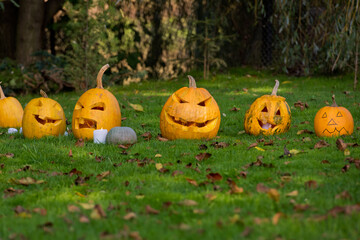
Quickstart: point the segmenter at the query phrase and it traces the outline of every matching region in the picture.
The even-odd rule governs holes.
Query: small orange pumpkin
[[[270,135],[277,134],[285,132],[290,128],[291,120],[291,112],[289,107],[284,97],[278,96],[276,95],[279,85],[279,81],[275,80],[276,82],[271,95],[265,95],[260,97],[255,100],[247,111],[245,115],[244,126],[245,130],[248,134],[257,135],[262,134],[266,135]]]
[[[189,87],[184,87],[178,90],[170,96],[162,109],[160,116],[160,127],[162,136],[168,139],[191,139],[212,138],[216,136],[220,126],[221,117],[219,108],[215,100],[207,90],[203,88],[197,88],[195,80],[192,76],[188,76],[189,80]]]
[[[0,85],[0,127],[5,128],[18,128],[22,126],[23,110],[23,109],[20,103],[16,98],[12,97],[5,97],[5,96],[1,87]]]
[[[61,106],[58,102],[54,100],[49,98],[43,90],[40,90],[42,97],[31,100],[26,106],[24,110],[22,125],[23,134],[25,138],[40,138],[44,136],[56,136],[63,135],[66,129],[66,120],[64,112]]]
[[[314,119],[314,129],[317,136],[322,137],[330,137],[342,135],[352,135],[354,127],[354,123],[353,118],[351,114],[346,108],[338,106],[335,101],[335,95],[332,96],[333,104],[330,106],[326,106],[320,109],[317,113]]]
[[[73,133],[76,138],[81,138],[90,140],[93,139],[93,131],[96,129],[106,129],[109,131],[113,128],[121,125],[121,113],[119,104],[117,100],[113,94],[107,90],[103,88],[102,81],[102,77],[105,71],[109,68],[109,64],[105,64],[100,70],[97,76],[97,87],[89,90],[82,94],[76,104],[73,112],[72,123],[72,129]]]

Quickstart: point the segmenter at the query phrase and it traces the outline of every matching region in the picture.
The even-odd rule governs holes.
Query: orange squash
[[[212,138],[216,136],[220,126],[221,117],[219,108],[215,100],[207,90],[203,88],[197,88],[196,83],[193,77],[189,76],[189,87],[184,87],[178,90],[170,96],[162,109],[160,116],[160,127],[162,136],[168,139],[193,139]]]
[[[40,138],[44,136],[56,136],[63,135],[66,129],[66,120],[64,112],[61,106],[58,102],[54,100],[49,98],[44,91],[40,90],[42,97],[31,100],[26,106],[24,110],[22,125],[23,134],[25,138]]]
[[[23,109],[20,103],[16,98],[12,97],[5,97],[5,96],[1,87],[0,85],[0,127],[5,128],[19,128],[22,126],[23,110]]]
[[[270,135],[277,134],[285,132],[290,128],[291,120],[291,112],[289,107],[284,97],[276,96],[279,85],[279,81],[275,80],[276,82],[271,95],[265,95],[260,97],[255,100],[247,111],[245,115],[244,126],[245,130],[248,134],[257,135],[262,134],[266,135]]]
[[[121,125],[121,113],[119,104],[117,100],[113,94],[107,90],[103,88],[102,81],[102,77],[105,71],[109,68],[109,64],[105,64],[100,70],[97,76],[97,87],[89,90],[82,94],[76,104],[73,112],[72,123],[72,129],[73,133],[76,138],[81,138],[90,140],[93,139],[93,131],[96,129],[106,129],[109,131],[113,128]]]
[[[317,136],[322,137],[330,137],[342,135],[352,135],[354,127],[354,123],[353,118],[351,114],[346,108],[338,106],[335,101],[335,95],[332,96],[333,104],[330,106],[326,106],[320,109],[317,113],[314,119],[314,129]]]

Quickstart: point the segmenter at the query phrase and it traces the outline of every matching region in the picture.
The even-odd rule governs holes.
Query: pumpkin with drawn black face
[[[332,106],[326,106],[320,109],[317,113],[314,120],[314,129],[317,136],[322,137],[327,136],[325,137],[330,137],[344,135],[350,135],[353,133],[354,125],[353,119],[351,114],[346,108],[338,106],[335,101],[335,95],[332,96],[333,102]]]
[[[289,107],[284,97],[278,96],[276,95],[279,85],[279,81],[275,79],[276,83],[271,95],[264,95],[260,97],[255,100],[247,111],[245,115],[244,126],[245,130],[248,134],[257,135],[261,134],[266,135],[270,135],[277,134],[285,132],[290,128],[291,120],[291,112]]]
[[[22,122],[22,126],[23,134],[25,138],[40,138],[44,136],[56,136],[63,135],[66,129],[66,120],[64,112],[61,106],[58,102],[54,100],[49,98],[44,91],[40,90],[42,97],[33,99],[27,104],[25,108]]]
[[[215,100],[207,90],[203,88],[197,88],[196,83],[193,77],[189,76],[189,87],[183,87],[171,95],[165,104],[160,115],[160,127],[162,136],[168,139],[193,139],[212,138],[216,136],[220,126],[221,117],[219,108]]]
[[[97,87],[89,90],[82,94],[76,104],[73,112],[72,123],[72,130],[75,137],[89,140],[93,139],[93,131],[96,129],[105,129],[109,130],[115,127],[121,126],[121,113],[119,104],[117,100],[113,94],[107,90],[103,88],[102,81],[102,77],[105,71],[109,68],[109,64],[105,64],[100,70],[97,77]]]

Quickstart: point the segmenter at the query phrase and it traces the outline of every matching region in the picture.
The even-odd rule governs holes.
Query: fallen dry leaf
[[[329,146],[331,145],[329,144],[323,140],[321,140],[315,144],[314,149],[317,149]]]
[[[302,129],[304,130],[299,130],[297,133],[297,135],[300,135],[305,133],[308,134],[314,134],[314,132],[307,129]]]
[[[186,199],[178,203],[179,205],[186,206],[195,206],[199,204],[197,202],[193,200]]]
[[[70,149],[69,152],[68,156],[71,157],[73,157],[72,149]]]
[[[146,141],[149,141],[152,137],[151,133],[150,132],[146,132],[141,135]]]
[[[257,142],[255,143],[250,144],[248,148],[247,147],[248,150],[252,148],[257,146],[259,144]]]
[[[11,187],[4,190],[4,196],[2,197],[6,198],[13,197],[19,194],[21,194],[25,191],[21,189],[15,189]]]
[[[262,193],[267,193],[269,190],[269,188],[262,183],[258,183],[260,184],[257,184],[256,188],[257,192]]]
[[[293,191],[288,193],[284,196],[291,197],[298,196],[298,191],[296,190]]]
[[[103,172],[96,176],[96,178],[99,182],[100,181],[104,178],[110,175],[111,172],[110,171],[107,171]]]
[[[212,182],[217,181],[223,180],[222,179],[222,178],[221,174],[217,173],[210,173],[206,175],[207,179],[211,180]]]
[[[143,106],[139,104],[133,104],[129,102],[128,103],[130,106],[131,107],[136,111],[144,112]]]
[[[346,199],[351,200],[352,198],[348,191],[344,190],[346,191],[344,191],[339,194],[335,196],[335,199]]]
[[[316,189],[317,187],[317,182],[313,180],[308,180],[310,181],[305,182],[305,187],[309,189]]]
[[[0,157],[4,157],[3,156],[7,158],[13,158],[14,156],[14,154],[12,153],[7,153],[3,154],[0,154]]]
[[[137,218],[137,216],[134,212],[130,212],[126,214],[123,218],[125,220],[129,220]]]
[[[228,184],[230,188],[230,194],[237,194],[242,193],[244,192],[243,188],[237,186],[237,184],[232,179],[228,178],[227,181]]]
[[[275,189],[271,188],[267,193],[270,198],[275,201],[278,202],[280,198],[280,196],[279,192]]]
[[[75,146],[78,147],[83,147],[84,145],[84,140],[81,138],[80,138],[76,141]]]
[[[41,184],[45,182],[44,180],[37,180],[33,178],[29,177],[25,177],[27,178],[15,179],[11,178],[9,181],[14,184],[27,186],[30,185],[37,184]]]
[[[197,181],[189,178],[186,178],[187,181],[191,184],[195,186],[199,186],[198,185]]]
[[[273,225],[277,225],[280,219],[280,218],[284,216],[284,214],[280,212],[276,213],[272,218],[272,223]]]
[[[201,161],[206,160],[212,156],[212,154],[205,152],[206,153],[201,153],[195,156],[195,158],[199,161]]]
[[[68,205],[67,208],[69,212],[80,212],[80,208],[74,205]]]
[[[159,211],[153,208],[149,205],[146,205],[145,210],[147,214],[152,214],[156,215],[159,214]]]
[[[294,105],[296,108],[300,108],[300,109],[302,112],[305,108],[309,108],[308,102],[307,104],[306,102],[304,103],[299,100],[300,101],[295,102]]]
[[[94,208],[91,213],[90,216],[93,219],[101,219],[106,217],[106,214],[102,208],[99,204],[96,204],[94,207]]]
[[[158,135],[157,138],[159,141],[163,142],[170,141],[168,139],[163,137],[160,135]]]
[[[84,223],[89,223],[90,221],[88,217],[84,215],[81,215],[79,218],[79,222]]]
[[[347,148],[347,144],[340,138],[338,138],[336,142],[337,148],[341,151],[343,151]]]
[[[47,214],[47,210],[43,208],[34,208],[32,211],[35,213],[39,214],[43,216],[46,216]]]
[[[344,173],[346,173],[350,168],[350,164],[346,164],[342,169],[341,171]]]

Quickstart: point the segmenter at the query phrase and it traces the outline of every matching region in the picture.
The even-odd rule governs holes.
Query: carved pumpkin
[[[317,113],[314,120],[314,129],[317,136],[322,137],[324,136],[329,137],[343,135],[350,135],[353,133],[354,125],[353,118],[350,112],[346,108],[338,106],[335,101],[335,95],[332,96],[333,104],[330,106],[326,106],[320,109]]]
[[[5,97],[5,96],[1,87],[0,85],[0,127],[5,128],[18,128],[22,126],[23,110],[23,109],[20,103],[16,98],[12,97]]]
[[[285,132],[290,128],[291,120],[291,112],[289,107],[284,97],[278,96],[276,95],[279,85],[279,81],[275,79],[276,83],[271,95],[265,95],[260,97],[255,100],[245,114],[245,118],[244,123],[245,130],[248,134],[257,135],[262,134],[266,135],[270,135],[277,134]]]
[[[109,131],[114,127],[121,126],[121,114],[119,104],[117,100],[114,95],[107,90],[103,88],[102,81],[102,77],[105,71],[109,68],[109,64],[105,64],[100,70],[97,76],[97,87],[89,90],[84,93],[79,99],[76,104],[73,112],[72,123],[72,129],[73,133],[76,138],[81,138],[90,140],[93,139],[93,131],[96,129],[106,129]]]
[[[170,139],[192,139],[211,138],[215,137],[220,126],[221,117],[219,108],[215,100],[207,90],[203,88],[196,88],[196,83],[193,77],[189,76],[189,87],[183,87],[171,95],[165,104],[160,115],[160,128],[163,137]]]
[[[40,138],[44,136],[49,136],[51,135],[56,136],[64,134],[66,127],[66,120],[64,112],[61,106],[58,102],[54,100],[49,98],[44,91],[40,90],[40,92],[43,97],[33,99],[25,106],[22,124],[22,128],[23,134],[25,138]]]

